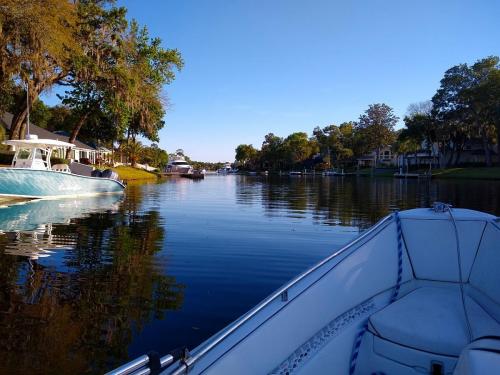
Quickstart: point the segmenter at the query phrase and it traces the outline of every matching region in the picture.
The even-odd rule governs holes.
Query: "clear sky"
[[[165,47],[180,49],[186,66],[165,90],[171,105],[165,118],[166,126],[160,133],[160,146],[171,152],[180,147],[194,160],[215,161],[233,161],[235,147],[242,143],[250,143],[260,148],[264,135],[271,132],[283,137],[298,130],[311,134],[313,127],[354,120],[372,103],[384,102],[393,107],[398,116],[403,117],[409,104],[430,99],[436,90],[445,70],[461,62],[473,63],[477,59],[491,55],[500,55],[500,0],[368,0],[362,1],[308,0],[118,0],[117,4],[129,8],[128,17],[137,19],[139,23],[148,27],[152,36],[160,36]]]

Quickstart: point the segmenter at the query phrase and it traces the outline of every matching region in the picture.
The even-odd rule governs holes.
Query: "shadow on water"
[[[168,311],[180,309],[183,301],[183,286],[157,268],[152,259],[161,248],[166,233],[157,211],[141,211],[141,194],[131,192],[125,202],[115,196],[70,200],[39,201],[0,210],[0,228],[4,233],[0,240],[0,373],[16,374],[37,373],[69,374],[86,373],[101,373],[124,362],[128,357],[127,349],[136,332],[140,332],[146,323],[163,317]]]
[[[201,183],[183,179],[168,179],[160,183],[128,185],[125,196],[113,195],[89,198],[31,202],[0,209],[0,373],[17,374],[100,374],[153,349],[163,355],[172,349],[185,345],[192,348],[226,325],[285,282],[334,251],[393,210],[429,206],[435,201],[449,202],[456,206],[500,214],[500,182],[476,181],[429,181],[358,178],[208,176]]]

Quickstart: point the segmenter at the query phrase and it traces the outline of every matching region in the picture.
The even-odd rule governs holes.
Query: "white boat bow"
[[[172,363],[161,374],[266,374],[279,375],[306,374],[452,374],[456,375],[498,373],[500,366],[500,236],[499,218],[485,213],[464,209],[456,209],[440,204],[431,209],[414,209],[391,214],[347,245],[282,287],[246,314],[190,352],[185,352],[178,361],[171,355],[162,358],[165,364]]]

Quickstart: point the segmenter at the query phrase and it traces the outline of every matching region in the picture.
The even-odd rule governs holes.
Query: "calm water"
[[[435,200],[450,202],[457,206],[477,209],[500,215],[500,183],[484,181],[412,181],[359,178],[268,178],[233,176],[209,176],[204,181],[196,182],[184,179],[127,187],[126,196],[105,196],[79,200],[42,201],[0,209],[0,373],[19,374],[29,372],[55,374],[101,373],[153,349],[165,354],[172,349],[183,346],[192,348],[236,318],[292,277],[326,256],[392,210],[428,206]]]

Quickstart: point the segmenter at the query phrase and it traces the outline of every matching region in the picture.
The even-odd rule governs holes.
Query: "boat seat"
[[[500,337],[489,337],[475,341],[465,348],[461,354],[454,372],[454,375],[480,375],[492,373],[492,369],[500,369]]]
[[[467,311],[467,316],[471,329],[472,337],[470,337],[461,297],[459,285],[446,285],[444,286],[424,286],[416,289],[371,316],[369,320],[369,330],[375,335],[389,341],[406,347],[441,355],[458,357],[463,349],[474,339],[487,335],[500,335],[500,324],[495,320],[473,299],[465,294],[465,304]]]

